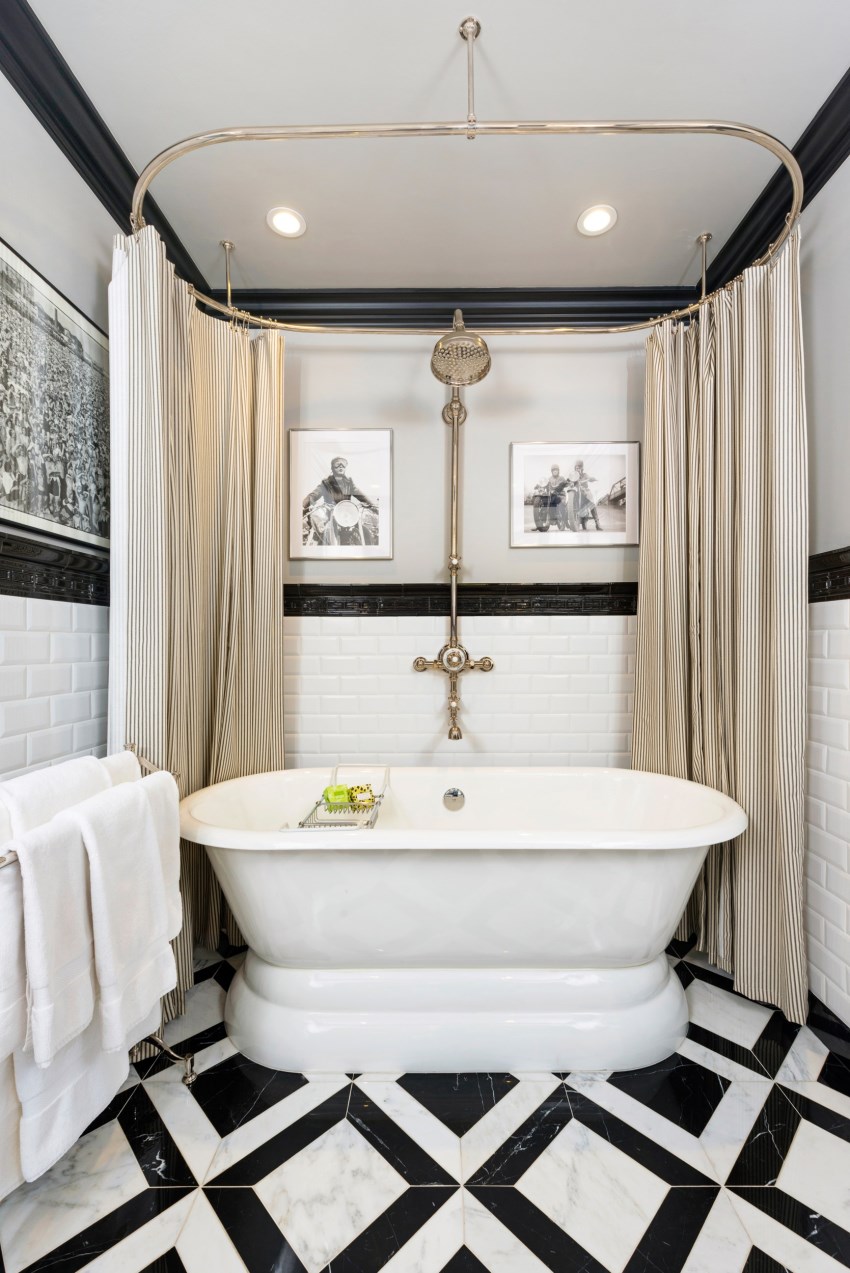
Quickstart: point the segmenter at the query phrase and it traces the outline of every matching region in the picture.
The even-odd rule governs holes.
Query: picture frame
[[[101,548],[109,547],[109,427],[108,340],[103,333],[0,239],[0,521]]]
[[[557,442],[511,443],[510,514],[510,547],[515,548],[555,548],[637,544],[639,540],[639,516],[640,444],[636,442]]]
[[[289,429],[289,559],[364,560],[393,558],[392,429]]]

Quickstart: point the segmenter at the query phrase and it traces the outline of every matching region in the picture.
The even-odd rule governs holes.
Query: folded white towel
[[[18,855],[23,891],[23,920],[26,967],[30,996],[29,1033],[27,1041],[37,1066],[48,1066],[61,1047],[86,1029],[94,1015],[96,992],[93,938],[89,898],[89,867],[80,827],[69,811],[55,816],[50,821],[11,842]]]
[[[16,837],[48,821],[57,813],[109,787],[110,779],[101,762],[94,757],[88,756],[29,773],[0,784],[0,801],[9,812],[12,834]]]
[[[141,787],[149,801],[160,854],[168,915],[167,938],[171,940],[178,935],[182,927],[182,905],[179,887],[180,863],[179,791],[173,776],[162,770],[142,780]]]
[[[19,869],[12,865],[0,870],[0,1064],[18,1047],[23,1046],[26,1035],[27,1006],[26,973],[23,939],[23,918],[22,885]],[[11,838],[11,822],[6,806],[0,805],[0,857],[12,846],[7,843]],[[0,1133],[0,1147],[5,1143]]]
[[[168,939],[169,914],[160,853],[150,803],[141,783],[123,783],[75,806],[66,815],[79,824],[88,857],[96,974],[98,982],[102,1047],[108,1052],[125,1048],[125,1039],[176,984],[176,965]]]
[[[19,1141],[19,1128],[21,1117],[21,1109],[15,1085],[13,1057],[9,1056],[0,1059],[0,1201],[23,1182],[20,1158]]]
[[[138,781],[141,777],[141,768],[137,757],[132,751],[124,750],[101,759],[100,764],[106,771],[112,785],[118,785],[125,782]]]

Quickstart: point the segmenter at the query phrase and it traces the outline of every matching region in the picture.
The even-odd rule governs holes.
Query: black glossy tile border
[[[559,584],[501,584],[461,585],[459,589],[459,614],[469,615],[635,614],[637,605],[637,583]],[[448,616],[450,592],[444,584],[339,585],[288,584],[284,591],[284,614],[288,616]]]
[[[0,594],[105,606],[109,604],[109,558],[107,553],[84,549],[75,545],[16,533],[0,525]]]
[[[850,598],[850,546],[813,555],[809,559],[809,602],[845,599]]]

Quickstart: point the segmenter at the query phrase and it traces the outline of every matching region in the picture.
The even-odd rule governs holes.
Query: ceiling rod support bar
[[[225,257],[226,284],[227,304],[228,308],[232,308],[231,266],[231,262],[230,258],[235,246],[233,242],[229,240],[222,240],[219,245],[224,249]]]
[[[704,232],[698,236],[697,241],[701,249],[701,301],[705,301],[706,295],[707,269],[707,247],[708,243],[713,237],[710,232]]]
[[[476,120],[474,100],[474,50],[475,42],[481,32],[481,23],[475,18],[470,16],[464,19],[459,28],[459,34],[467,42],[467,86],[468,90],[467,139],[474,140],[476,135]]]

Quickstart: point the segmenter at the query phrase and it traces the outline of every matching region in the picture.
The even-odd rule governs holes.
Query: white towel
[[[48,1066],[61,1047],[84,1031],[94,1016],[96,993],[93,938],[89,897],[89,872],[87,856],[78,822],[66,811],[10,843],[17,851],[23,888],[23,919],[25,956],[30,999],[28,1046],[37,1066]]]
[[[18,1047],[23,1046],[26,1035],[27,1005],[26,974],[23,938],[23,913],[21,876],[17,865],[6,865],[0,872],[0,1063]],[[5,806],[0,805],[0,858],[10,848],[11,822]],[[4,1143],[0,1135],[0,1147]]]
[[[106,771],[113,786],[126,782],[137,781],[141,778],[141,768],[137,757],[132,751],[124,750],[100,759],[100,764]]]
[[[162,770],[144,779],[140,785],[149,801],[159,848],[168,912],[167,938],[171,940],[178,935],[182,927],[182,905],[179,887],[180,861],[179,791],[173,776]]]
[[[103,1047],[106,1052],[124,1049],[126,1038],[176,984],[177,975],[174,957],[167,936],[169,916],[161,859],[151,807],[142,783],[123,783],[77,805],[66,814],[79,824],[88,857],[94,945]]]
[[[21,1118],[21,1108],[15,1085],[13,1057],[8,1056],[0,1060],[0,1201],[23,1182],[23,1176],[20,1159],[19,1138],[19,1129]]]
[[[0,784],[0,801],[6,808],[10,816],[12,834],[16,837],[48,821],[57,813],[109,787],[110,779],[101,762],[94,757],[88,756],[29,773]]]

